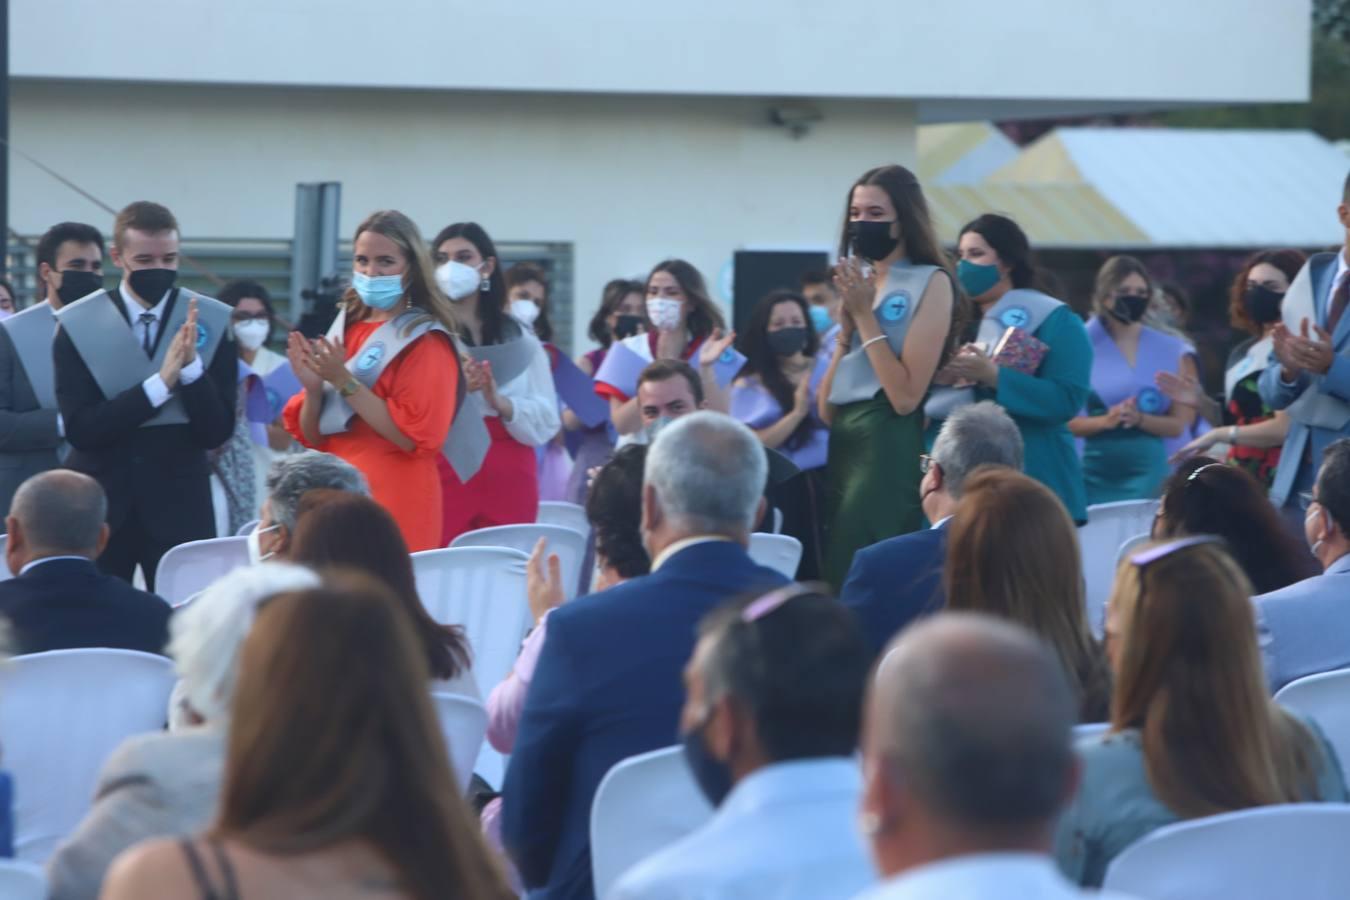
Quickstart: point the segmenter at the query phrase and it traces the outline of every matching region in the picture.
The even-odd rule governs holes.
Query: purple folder
[[[608,421],[610,413],[607,401],[595,393],[595,382],[570,359],[561,352],[555,355],[555,362],[552,372],[556,392],[561,400],[581,421],[588,428],[595,428]]]
[[[289,362],[287,360],[262,379],[270,409],[271,422],[280,416],[282,409],[290,398],[304,389],[294,373]]]
[[[635,396],[638,379],[642,372],[651,362],[620,342],[611,346],[594,380],[609,384],[630,398]],[[725,389],[742,369],[746,361],[746,357],[733,348],[728,348],[713,366],[718,386]],[[697,360],[690,364],[697,367]]]

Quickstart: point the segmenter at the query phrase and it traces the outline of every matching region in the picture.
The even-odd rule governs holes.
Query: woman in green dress
[[[1086,522],[1086,499],[1082,467],[1068,424],[1083,406],[1089,394],[1093,355],[1084,323],[1069,306],[1033,288],[1036,279],[1028,238],[1013,219],[986,213],[961,228],[957,277],[967,295],[974,301],[980,319],[976,343],[965,346],[937,376],[939,384],[969,384],[968,400],[992,400],[1004,407],[1018,426],[1023,438],[1026,474],[1046,485],[1057,495],[1077,524]],[[1011,328],[1020,329],[1047,346],[1046,353],[1035,368],[999,364],[989,354]],[[962,401],[952,391],[938,391],[928,405],[931,418],[946,418],[935,414],[934,405],[944,400]]]
[[[849,190],[835,282],[842,299],[840,331],[818,394],[821,418],[831,426],[827,472],[827,520],[829,525],[824,576],[838,590],[857,550],[884,539],[919,529],[923,523],[918,487],[921,477],[919,462],[923,449],[923,402],[935,372],[951,352],[960,306],[946,255],[936,237],[918,180],[908,169],[894,164],[869,170]]]

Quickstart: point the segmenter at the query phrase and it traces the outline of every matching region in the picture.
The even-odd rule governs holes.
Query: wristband
[[[348,398],[357,393],[361,387],[361,383],[354,377],[350,377],[338,390],[341,397]]]
[[[1232,446],[1238,446],[1237,439],[1237,426],[1232,424],[1229,428],[1228,439],[1228,443]]]
[[[874,337],[862,343],[860,349],[865,350],[870,346],[879,342],[886,340],[886,335],[882,334]]]

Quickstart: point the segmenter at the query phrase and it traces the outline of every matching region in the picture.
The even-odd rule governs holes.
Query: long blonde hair
[[[1179,549],[1141,567],[1127,559],[1121,563],[1109,602],[1120,643],[1111,717],[1112,730],[1139,729],[1148,777],[1157,797],[1178,816],[1191,818],[1262,805],[1307,800],[1315,795],[1320,752],[1310,731],[1268,698],[1256,637],[1250,585],[1241,568],[1216,541]]]
[[[364,232],[369,231],[382,235],[398,246],[408,264],[403,276],[404,291],[411,305],[423,311],[427,316],[410,319],[406,328],[411,329],[430,318],[440,323],[452,334],[458,333],[458,325],[453,306],[437,284],[430,252],[417,227],[406,215],[396,210],[381,210],[371,214],[357,227],[353,239],[354,243]],[[370,316],[370,310],[361,301],[355,290],[349,288],[342,299],[349,321],[360,321]]]

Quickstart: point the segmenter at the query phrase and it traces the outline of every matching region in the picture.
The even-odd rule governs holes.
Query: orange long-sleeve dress
[[[305,439],[299,422],[304,393],[291,397],[283,411],[284,428],[303,445],[339,456],[365,474],[373,498],[387,509],[398,524],[412,552],[442,547],[442,516],[440,479],[436,462],[455,416],[459,373],[457,356],[448,338],[434,331],[415,341],[387,366],[373,386],[373,393],[386,402],[393,422],[415,445],[412,451],[403,451],[377,433],[360,416],[354,416],[346,432],[329,436],[316,446]],[[382,322],[358,322],[347,325],[345,336],[346,358],[353,357]]]

